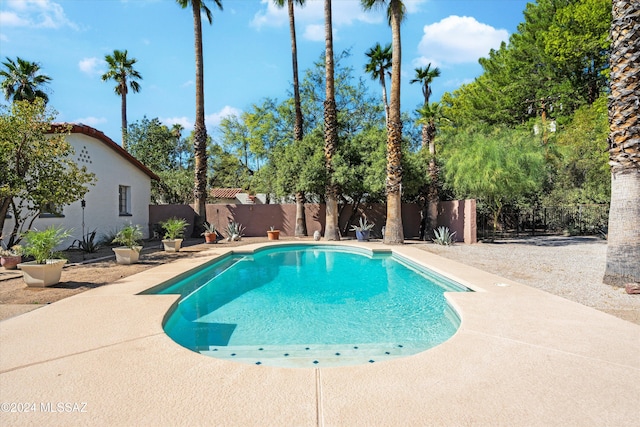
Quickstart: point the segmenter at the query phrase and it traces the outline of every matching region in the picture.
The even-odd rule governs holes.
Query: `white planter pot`
[[[28,286],[33,287],[44,287],[54,285],[60,282],[61,274],[63,267],[67,260],[63,259],[51,259],[46,261],[46,264],[39,264],[34,261],[19,264],[18,267],[23,271],[23,279]]]
[[[133,248],[125,247],[121,247],[113,248],[116,258],[116,262],[119,264],[130,264],[137,263],[139,259],[140,253],[142,246],[136,246]]]
[[[172,240],[162,240],[162,242],[164,246],[165,251],[170,252],[177,252],[180,250],[183,239],[174,239]]]

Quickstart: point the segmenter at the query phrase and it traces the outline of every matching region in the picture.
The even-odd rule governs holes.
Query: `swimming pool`
[[[389,251],[378,252],[339,245],[275,245],[250,253],[235,253],[210,262],[187,276],[164,283],[144,293],[180,294],[181,298],[168,315],[164,325],[165,332],[178,344],[205,355],[253,364],[292,367],[335,366],[377,362],[420,352],[444,342],[454,334],[459,327],[460,319],[444,298],[445,291],[463,292],[469,289]]]

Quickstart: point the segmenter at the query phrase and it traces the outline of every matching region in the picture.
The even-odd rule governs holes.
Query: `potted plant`
[[[207,222],[203,222],[205,223],[203,225],[205,230],[204,231],[201,235],[205,237],[205,242],[209,244],[213,243],[217,243],[217,231],[214,225]]]
[[[226,229],[227,237],[227,241],[231,242],[234,241],[240,241],[243,235],[245,228],[242,224],[232,221],[227,224],[227,231]]]
[[[269,241],[270,240],[279,240],[279,235],[280,231],[279,230],[275,230],[273,226],[272,227],[271,225],[270,230],[267,231]]]
[[[24,236],[24,254],[33,257],[36,261],[24,262],[17,265],[22,270],[25,283],[29,286],[40,287],[50,286],[59,283],[63,266],[67,261],[55,252],[55,248],[61,244],[70,234],[70,230],[65,230],[59,227],[51,226],[46,229],[41,231],[35,229],[27,231]]]
[[[118,231],[112,242],[120,244],[121,246],[112,249],[116,256],[116,262],[119,264],[130,264],[138,262],[140,253],[143,247],[140,242],[143,236],[141,228],[139,225],[130,224]]]
[[[359,225],[352,225],[351,228],[352,231],[355,231],[356,235],[358,241],[368,241],[370,237],[370,232],[373,228],[375,224],[367,222],[366,218],[361,217],[359,221]]]
[[[172,217],[163,222],[159,222],[165,231],[164,238],[162,241],[166,252],[179,252],[183,239],[184,232],[188,224],[185,219],[181,218]]]
[[[0,263],[6,270],[16,269],[18,264],[22,263],[22,258],[23,248],[19,245],[15,245],[9,249],[0,249]]]

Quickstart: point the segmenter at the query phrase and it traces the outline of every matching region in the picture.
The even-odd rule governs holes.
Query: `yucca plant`
[[[456,232],[451,232],[448,227],[441,226],[433,230],[435,238],[433,240],[434,243],[441,245],[447,245],[445,246],[453,245],[455,241],[454,238]]]

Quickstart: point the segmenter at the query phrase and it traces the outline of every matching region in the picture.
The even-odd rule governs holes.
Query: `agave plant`
[[[441,245],[453,245],[455,240],[454,239],[456,232],[451,232],[448,227],[441,226],[433,230],[435,238],[433,240],[434,243]]]
[[[227,241],[240,241],[244,235],[244,231],[246,227],[241,224],[234,221],[230,221],[227,225],[227,231],[226,229],[227,237]]]

